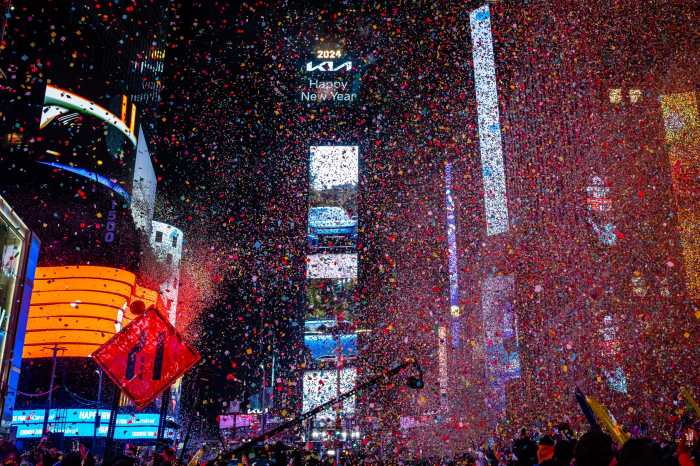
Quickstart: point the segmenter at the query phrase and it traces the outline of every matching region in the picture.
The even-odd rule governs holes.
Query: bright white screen
[[[307,412],[312,409],[322,404],[331,400],[337,396],[337,370],[324,370],[322,371],[307,371],[304,373],[303,386],[303,412]],[[354,388],[356,379],[357,373],[355,368],[347,368],[340,371],[340,392],[344,393]],[[343,404],[342,416],[353,415],[355,408],[355,397],[353,396],[345,400]],[[335,420],[335,413],[333,409],[328,409],[319,413],[316,417],[317,420],[331,421]]]
[[[498,100],[489,7],[485,5],[470,12],[471,33],[473,49],[473,59],[482,172],[484,187],[484,200],[487,225],[487,236],[508,232],[508,216],[504,167],[499,117]]]

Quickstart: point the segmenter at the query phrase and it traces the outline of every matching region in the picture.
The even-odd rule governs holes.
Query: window
[[[642,96],[642,92],[641,89],[630,89],[629,92],[629,98],[631,103],[636,103],[640,101]]]
[[[178,238],[177,236],[173,236],[172,239],[172,246],[173,248],[177,247]]]
[[[163,233],[160,231],[156,231],[155,237],[155,241],[158,243],[161,243],[163,238]]]
[[[621,103],[622,101],[622,89],[620,88],[611,88],[613,89],[609,89],[609,97],[610,103],[617,104]]]

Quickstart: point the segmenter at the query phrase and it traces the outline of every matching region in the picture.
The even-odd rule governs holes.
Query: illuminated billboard
[[[300,102],[312,105],[332,104],[337,105],[356,103],[359,99],[359,91],[361,80],[360,63],[345,53],[340,44],[326,43],[315,47],[311,55],[301,62],[299,69],[300,77],[300,84],[297,96]]]
[[[329,278],[342,279],[357,279],[357,254],[312,254],[307,257],[307,279]]]
[[[352,320],[354,313],[356,302],[356,292],[357,280],[354,278],[325,278],[323,279],[311,279],[307,280],[306,293],[306,304],[307,308],[305,318],[314,320],[323,319],[334,319],[337,315],[342,314],[342,320]]]
[[[671,169],[672,183],[675,198],[679,232],[682,248],[689,296],[696,302],[700,300],[700,197],[698,187],[698,179],[700,179],[700,123],[697,94],[692,92],[660,96],[660,100],[665,128],[665,136]]]
[[[502,412],[505,408],[505,385],[508,380],[520,377],[520,361],[517,334],[517,318],[514,307],[515,275],[489,275],[482,283],[481,297],[484,346],[485,354],[485,369],[487,382],[492,393],[488,403],[496,412]]]
[[[51,85],[47,85],[45,93],[44,102],[39,129],[43,129],[53,122],[64,123],[68,118],[75,119],[74,113],[91,116],[118,130],[136,147],[137,142],[134,132],[135,111],[131,112],[131,124],[129,127],[126,121],[124,121],[108,110],[94,102],[67,90]]]
[[[56,162],[48,162],[44,161],[39,163],[61,170],[72,173],[100,184],[106,187],[122,197],[128,202],[131,201],[131,197],[128,192],[120,185],[114,181],[98,173],[75,166],[71,166]]]
[[[331,400],[336,397],[338,393],[344,393],[354,388],[357,375],[356,368],[347,368],[339,371],[335,370],[305,371],[303,381],[303,412],[307,412],[326,402]],[[355,410],[355,398],[354,396],[344,400],[341,412],[342,416],[352,415]],[[317,421],[335,421],[335,411],[332,409],[328,409],[321,412],[315,417]],[[340,373],[340,382],[338,385],[338,373]]]
[[[307,243],[311,253],[355,252],[357,239],[357,195],[358,173],[358,146],[311,146],[310,151],[309,174],[310,179],[308,220],[307,225]]]
[[[484,192],[484,201],[487,230],[489,236],[507,232],[509,227],[504,166],[499,115],[498,98],[489,5],[488,4],[474,10],[470,14],[474,78],[476,94],[479,139]]]
[[[23,358],[51,358],[53,345],[60,348],[58,357],[87,357],[134,318],[128,306],[134,300],[142,300],[146,306],[160,305],[158,292],[141,287],[136,284],[136,277],[133,273],[115,268],[91,266],[66,266],[62,267],[37,267],[34,288],[32,293],[24,347]]]
[[[311,357],[315,360],[329,359],[337,357],[339,352],[345,359],[357,356],[357,334],[338,335],[316,334],[306,334],[304,337],[304,344],[311,354]]]
[[[618,238],[616,228],[612,218],[612,202],[610,198],[610,189],[602,177],[596,175],[592,176],[589,184],[586,188],[587,196],[586,200],[587,206],[587,219],[599,241],[606,246],[612,246],[616,244]]]
[[[48,427],[51,432],[62,433],[67,437],[92,437],[95,432],[95,418],[98,410],[81,408],[65,408],[61,409],[51,409],[49,413]],[[122,413],[117,415],[115,434],[115,439],[124,440],[153,439],[157,438],[157,432],[160,416],[155,413],[136,413],[132,414]],[[17,428],[17,438],[37,438],[41,437],[45,413],[45,409],[36,409],[32,410],[17,410],[13,413],[11,425]],[[98,437],[106,437],[111,411],[104,409],[99,410],[100,422],[96,433]],[[172,437],[174,432],[166,429],[166,437]]]
[[[48,84],[45,89],[44,101],[39,128],[41,137],[37,138],[34,176],[38,176],[48,191],[45,195],[51,198],[51,209],[64,219],[60,222],[46,222],[46,238],[61,238],[45,245],[45,262],[52,265],[83,263],[109,264],[132,270],[138,266],[140,258],[138,229],[146,229],[152,210],[152,199],[155,194],[155,180],[148,171],[150,160],[143,131],[136,140],[137,110],[125,96],[108,96],[103,106],[74,92]]]
[[[451,322],[452,348],[459,348],[461,337],[461,328],[460,317],[461,313],[459,299],[458,249],[457,249],[455,206],[453,195],[452,180],[452,164],[448,162],[445,168],[445,188],[446,220],[448,255],[449,293],[449,299]]]
[[[307,222],[307,249],[305,329],[304,343],[311,360],[309,368],[322,370],[307,370],[303,376],[303,410],[307,411],[354,387],[356,369],[344,367],[347,361],[357,356],[357,335],[342,329],[349,328],[348,322],[356,319],[358,262],[357,245],[358,237],[357,192],[359,173],[359,147],[354,145],[340,146],[311,146],[309,152],[309,204]],[[317,423],[334,418],[335,413],[330,410],[316,416]],[[344,402],[343,415],[353,414],[354,409],[354,399]]]

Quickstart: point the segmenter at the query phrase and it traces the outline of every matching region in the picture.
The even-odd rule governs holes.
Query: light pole
[[[52,408],[54,386],[55,376],[57,361],[57,354],[59,351],[63,351],[67,348],[62,348],[55,345],[51,348],[45,348],[47,349],[51,349],[52,353],[52,366],[49,389],[48,396],[48,404],[45,410],[44,420],[42,428],[42,435],[46,435],[48,431],[48,423],[50,412]]]
[[[98,386],[95,416],[94,430],[93,433],[92,446],[93,454],[96,448],[96,440],[97,434],[101,420],[100,412],[101,408],[102,382],[103,384],[103,372],[101,368],[97,368],[95,372],[98,374]]]

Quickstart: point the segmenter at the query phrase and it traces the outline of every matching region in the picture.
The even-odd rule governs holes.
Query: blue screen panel
[[[336,348],[337,346],[336,337],[332,335],[304,335],[305,346],[309,349],[314,360],[325,358],[334,358],[336,355]],[[353,357],[357,355],[357,336],[354,334],[340,335],[340,343],[342,347],[342,355],[345,357]]]

